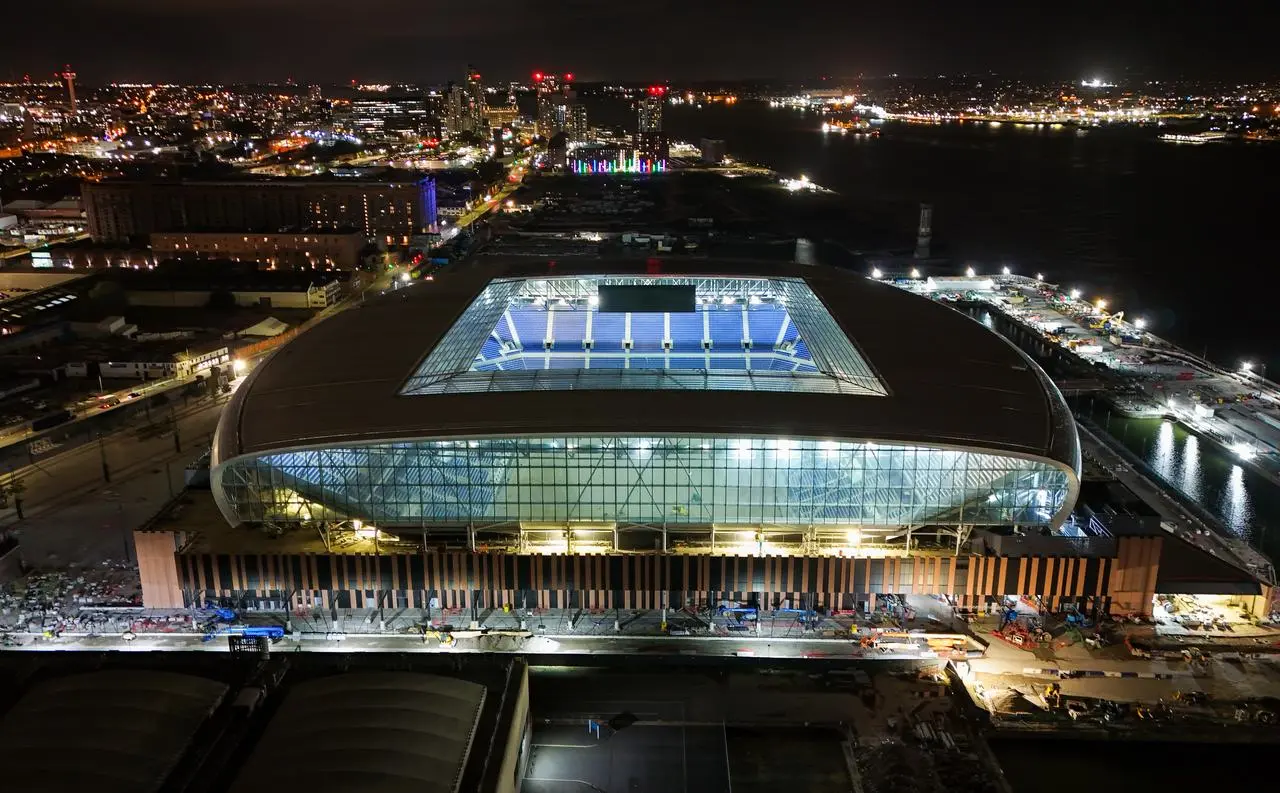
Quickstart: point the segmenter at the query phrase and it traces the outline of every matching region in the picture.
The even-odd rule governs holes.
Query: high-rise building
[[[534,85],[537,92],[537,134],[549,139],[560,132],[565,132],[571,141],[579,142],[589,137],[586,108],[578,102],[576,92],[572,89],[573,73],[567,73],[562,76],[537,72],[534,76]]]
[[[477,132],[482,132],[486,127],[485,117],[486,101],[481,75],[474,66],[468,65],[467,75],[464,92],[464,125],[468,131]]]
[[[584,142],[591,138],[586,106],[575,101],[570,107],[570,114],[568,131],[571,141],[578,143]]]
[[[81,188],[90,236],[96,241],[121,241],[158,232],[279,232],[285,229],[327,231],[355,230],[389,245],[408,245],[412,237],[433,232],[437,222],[435,181],[431,178],[400,178],[384,180],[250,179],[231,181],[159,181],[109,180],[85,183]]]
[[[544,138],[550,139],[559,129],[555,122],[555,105],[561,100],[559,81],[556,75],[539,72],[534,72],[533,79],[537,99],[536,116],[536,133]]]
[[[638,129],[641,133],[662,131],[663,126],[663,108],[665,101],[666,88],[662,86],[651,86],[638,104]]]
[[[666,88],[662,86],[651,86],[638,104],[638,129],[635,139],[637,153],[640,158],[658,162],[665,162],[669,157],[669,142],[663,130],[663,107],[665,103]]]
[[[444,99],[446,107],[446,126],[449,136],[455,136],[466,130],[465,117],[465,99],[462,87],[450,82],[446,88]]]

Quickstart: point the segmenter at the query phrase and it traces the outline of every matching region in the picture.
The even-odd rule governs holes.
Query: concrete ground
[[[1280,690],[1280,659],[1271,654],[1250,658],[1238,658],[1238,654],[1216,659],[1211,656],[1204,660],[1189,663],[1176,654],[1148,659],[1133,657],[1121,643],[1093,651],[1082,644],[1054,648],[1048,652],[1023,650],[994,638],[984,657],[969,660],[975,680],[988,690],[1003,691],[1012,688],[1024,694],[1039,696],[1049,683],[1058,682],[1064,695],[1108,699],[1123,702],[1153,703],[1160,700],[1171,701],[1176,691],[1202,691],[1215,700],[1226,701],[1276,695]],[[1099,675],[1080,678],[1060,678],[1059,671],[1068,673],[1086,671]],[[975,624],[975,630],[994,628],[995,622]]]
[[[709,668],[703,673],[689,671],[650,673],[621,670],[534,666],[531,671],[531,709],[535,717],[534,752],[526,784],[534,791],[722,791],[736,793],[790,789],[824,793],[849,790],[853,735],[870,742],[889,734],[889,725],[914,709],[923,718],[950,708],[949,699],[927,695],[937,692],[937,682],[920,679],[912,668],[893,675],[889,666],[857,683],[840,671],[814,672]],[[590,723],[600,724],[598,732],[588,728]]]
[[[525,788],[538,793],[574,793],[597,790],[636,793],[732,793],[727,760],[728,744],[723,729],[710,727],[632,725],[615,731],[605,726],[599,739],[588,736],[584,728],[556,727],[535,727],[530,765],[524,782]]]

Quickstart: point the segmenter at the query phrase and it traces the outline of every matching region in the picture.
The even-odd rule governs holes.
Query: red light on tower
[[[666,92],[666,88],[663,86],[650,86],[648,89],[648,94],[652,96],[663,96]]]
[[[536,82],[542,82],[544,75],[539,71],[533,72],[533,80]]]
[[[481,75],[478,73],[474,73],[470,76],[472,80],[478,81],[481,79]]]
[[[574,79],[574,74],[572,73],[567,73],[564,75],[564,79],[568,82],[572,82]]]

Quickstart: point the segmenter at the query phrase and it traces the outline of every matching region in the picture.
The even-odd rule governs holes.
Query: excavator
[[[1062,699],[1061,686],[1057,681],[1046,686],[1043,695],[1046,702],[1051,710],[1056,710],[1062,707]]]
[[[1124,318],[1124,312],[1120,311],[1112,314],[1102,313],[1088,322],[1088,327],[1093,330],[1097,330],[1110,331],[1119,327]]]

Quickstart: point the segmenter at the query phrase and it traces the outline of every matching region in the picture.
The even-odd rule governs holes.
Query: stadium
[[[237,392],[217,431],[212,479],[217,504],[231,524],[356,526],[362,530],[464,537],[470,548],[525,553],[676,551],[826,555],[898,554],[917,548],[960,548],[972,528],[1061,527],[1079,491],[1080,451],[1071,414],[1050,379],[1018,349],[960,312],[880,283],[839,271],[771,263],[667,265],[657,274],[646,264],[558,266],[517,262],[484,265],[390,294],[317,325],[259,367]]]
[[[389,292],[326,318],[278,349],[239,384],[214,434],[209,498],[187,498],[134,534],[146,606],[164,609],[227,600],[262,609],[353,608],[488,609],[499,607],[646,610],[738,601],[769,609],[873,609],[878,596],[945,596],[957,607],[978,608],[1008,595],[1035,598],[1041,607],[1146,612],[1155,592],[1258,594],[1255,578],[1167,533],[1158,513],[1113,479],[1082,477],[1081,439],[1066,403],[1047,375],[1014,344],[953,307],[849,272],[804,265],[753,261],[563,260],[484,256],[428,282]]]

